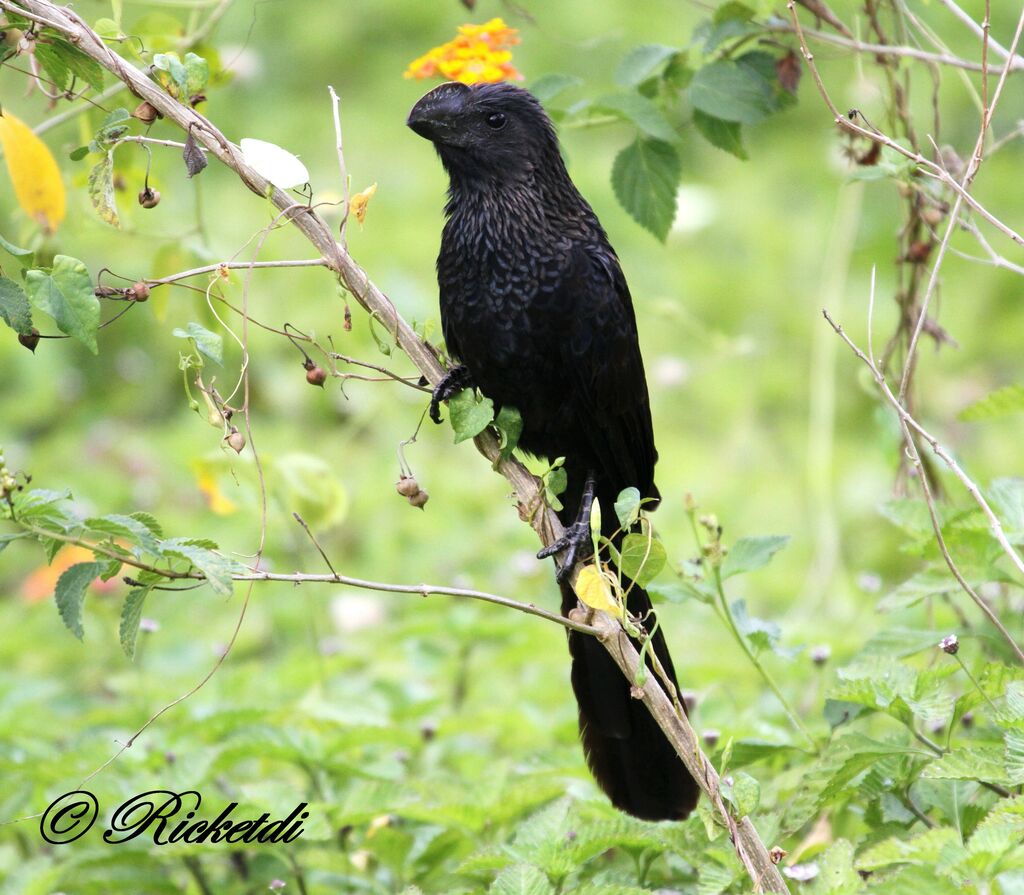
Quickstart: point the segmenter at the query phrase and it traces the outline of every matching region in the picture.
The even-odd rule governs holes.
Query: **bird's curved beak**
[[[414,106],[410,112],[406,123],[416,134],[434,142],[445,142],[445,136],[454,133],[457,118],[462,110],[464,99],[470,88],[460,83],[452,82],[439,85],[423,96]]]

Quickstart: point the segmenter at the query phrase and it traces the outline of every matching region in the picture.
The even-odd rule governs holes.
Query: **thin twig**
[[[199,275],[218,272],[222,269],[281,268],[314,267],[328,267],[327,261],[321,258],[315,259],[283,260],[279,261],[220,262],[188,270],[161,278],[144,281],[151,287],[172,283]]]
[[[1013,650],[1019,660],[1024,665],[1024,652],[995,613],[965,580],[950,555],[945,543],[932,495],[925,476],[920,468],[920,459],[915,442],[910,430],[914,430],[925,440],[961,481],[988,518],[993,535],[1020,572],[1024,575],[1024,563],[1006,537],[999,520],[979,489],[947,452],[909,413],[890,388],[883,374],[874,363],[849,337],[840,325],[833,320],[826,309],[822,313],[829,324],[861,361],[867,365],[883,394],[898,414],[909,454],[917,467],[939,548],[950,570],[960,585],[997,629]]]

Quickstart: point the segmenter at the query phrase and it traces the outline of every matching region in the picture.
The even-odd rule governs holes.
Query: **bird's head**
[[[406,123],[415,132],[433,143],[450,174],[457,176],[475,174],[514,179],[560,157],[553,127],[540,102],[527,90],[505,83],[467,85],[450,81],[432,89],[415,104]]]

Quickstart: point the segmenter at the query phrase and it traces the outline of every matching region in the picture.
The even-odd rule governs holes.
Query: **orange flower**
[[[49,598],[54,594],[58,580],[63,572],[77,563],[94,561],[95,557],[92,551],[77,545],[70,545],[59,549],[51,564],[38,567],[22,582],[21,595],[25,601],[34,602]],[[97,593],[107,593],[117,589],[120,583],[119,577],[106,582],[96,579],[92,586]]]
[[[501,18],[496,18],[479,25],[469,24],[460,26],[454,39],[433,49],[410,63],[403,76],[408,79],[425,79],[438,75],[443,78],[468,84],[498,82],[511,79],[522,80],[523,76],[512,64],[512,54],[508,48],[519,43],[518,30],[507,26]]]

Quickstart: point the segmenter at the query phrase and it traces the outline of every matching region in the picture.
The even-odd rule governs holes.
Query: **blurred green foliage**
[[[517,5],[480,0],[473,20],[500,14],[522,31],[515,62],[530,84],[561,82],[562,137],[571,172],[609,231],[635,296],[661,458],[657,483],[666,499],[653,518],[672,566],[655,584],[660,618],[716,764],[732,774],[728,796],[770,845],[789,850],[813,893],[1022,890],[1020,674],[1005,646],[943,570],[922,505],[893,498],[900,432],[867,375],[821,318],[823,305],[863,346],[872,267],[878,268],[874,329],[877,344],[894,330],[899,191],[893,181],[852,182],[840,140],[808,78],[796,105],[759,122],[733,109],[744,142],[668,106],[681,176],[676,218],[663,247],[621,209],[610,179],[614,161],[638,137],[634,116],[592,127],[571,106],[619,91],[651,71],[636,49],[654,44],[685,48],[710,14],[696,5],[568,1]],[[264,892],[276,878],[291,892],[632,892],[654,888],[709,894],[750,888],[706,806],[683,825],[642,825],[611,810],[586,773],[575,728],[564,634],[553,625],[485,604],[344,591],[326,585],[236,585],[230,598],[207,589],[150,592],[131,662],[120,648],[121,605],[131,588],[113,580],[108,591],[87,592],[81,644],[68,634],[48,596],[55,586],[39,544],[15,540],[0,554],[0,823],[40,813],[54,797],[77,788],[154,714],[217,671],[87,783],[107,816],[119,802],[150,789],[199,789],[205,817],[240,802],[239,817],[284,816],[299,802],[310,802],[306,832],[295,844],[231,849],[144,841],[112,847],[96,829],[73,845],[49,847],[39,837],[36,819],[0,826],[0,875],[6,892]],[[43,339],[33,356],[0,326],[0,442],[9,468],[33,476],[32,487],[71,491],[79,516],[154,513],[168,536],[215,540],[243,562],[264,542],[272,571],[327,571],[292,513],[298,509],[342,574],[396,582],[473,586],[554,608],[558,593],[501,480],[450,428],[424,423],[403,456],[431,500],[421,512],[396,493],[400,445],[417,431],[427,400],[395,382],[307,383],[301,353],[280,335],[250,325],[251,441],[240,455],[222,444],[223,431],[190,409],[179,363],[192,324],[222,336],[223,361],[204,360],[204,378],[230,393],[242,360],[238,346],[206,303],[204,277],[162,289],[99,334],[97,357],[77,341]],[[202,110],[234,141],[263,138],[298,154],[311,173],[315,202],[342,199],[327,84],[339,93],[353,191],[378,184],[364,224],[349,221],[350,250],[409,320],[439,338],[433,273],[445,184],[437,159],[403,124],[407,111],[428,85],[401,80],[409,62],[471,16],[458,2],[234,4],[194,52],[211,64]],[[99,220],[88,190],[89,169],[100,159],[68,160],[97,136],[107,114],[96,108],[44,136],[66,173],[70,211],[57,234],[41,240],[10,192],[0,188],[0,231],[14,245],[34,245],[41,264],[63,254],[83,261],[94,280],[117,286],[231,259],[248,260],[272,210],[217,163],[189,181],[178,150],[153,146],[149,184],[162,195],[156,208],[140,208],[149,153],[131,144],[116,150],[112,179],[122,231]],[[953,255],[942,269],[941,322],[959,344],[923,345],[917,374],[917,412],[984,487],[1009,525],[1020,502],[1022,414],[974,412],[989,393],[1022,383],[1020,277]],[[287,322],[339,351],[411,375],[399,351],[384,352],[367,316],[353,303],[351,332],[344,328],[344,297],[322,269],[235,271],[220,285],[239,308],[244,300],[252,317],[278,330]],[[1019,640],[1020,582],[997,559],[982,523],[950,476],[943,513],[952,549]],[[196,30],[213,7],[124,3],[123,54],[177,53],[179,35]],[[886,120],[884,80],[867,58],[816,45],[816,58],[838,104]],[[976,76],[943,71],[937,91],[940,141],[967,155],[977,135]],[[995,153],[983,166],[974,193],[1006,221],[1021,221],[1020,140]],[[723,525],[731,576],[721,595],[701,575],[687,492]],[[53,114],[23,74],[0,69],[3,107],[35,125]],[[971,32],[934,4],[908,4],[969,60],[980,56]],[[273,230],[259,251],[261,260],[312,257],[295,231]],[[912,113],[931,124],[932,75],[910,64]],[[994,126],[1000,137],[1024,114],[1024,100],[1012,79]],[[83,0],[75,9],[113,35],[120,5]],[[757,668],[764,668],[817,740],[812,751]],[[1015,20],[1008,3],[993,9],[992,33],[1008,44]],[[267,478],[268,522],[262,527],[253,446]],[[748,156],[747,162],[703,140],[711,132]],[[956,252],[982,254],[964,232],[952,240]],[[156,122],[150,136],[180,140],[174,127]],[[957,658],[934,646],[955,629]],[[19,262],[0,251],[4,272],[15,277]],[[848,21],[859,4],[835,2]]]

